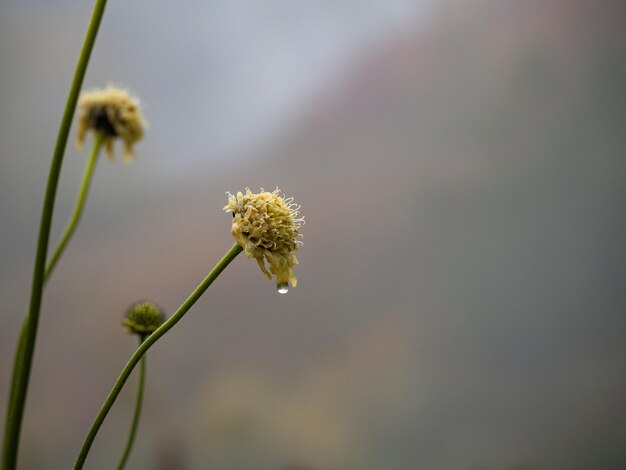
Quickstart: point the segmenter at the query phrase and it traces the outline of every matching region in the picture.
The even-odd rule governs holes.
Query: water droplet
[[[284,294],[288,293],[289,289],[289,286],[287,282],[282,282],[277,285],[277,290],[279,294]]]

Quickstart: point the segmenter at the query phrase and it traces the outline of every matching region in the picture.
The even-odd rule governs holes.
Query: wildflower
[[[238,192],[236,196],[228,193],[228,204],[224,207],[225,211],[233,213],[233,221],[231,233],[238,243],[243,249],[248,258],[255,258],[262,272],[271,280],[272,274],[276,276],[276,280],[279,292],[286,292],[289,282],[294,288],[298,282],[292,271],[293,266],[299,263],[294,254],[301,244],[299,230],[300,226],[304,224],[304,217],[298,217],[300,206],[293,203],[293,198],[284,198],[279,195],[280,191],[277,187],[272,193],[262,191],[258,194],[254,194],[246,187],[246,193]],[[269,264],[269,272],[266,266],[265,261]]]
[[[113,139],[119,137],[124,143],[124,153],[125,161],[129,162],[133,154],[133,144],[143,137],[145,126],[138,100],[130,96],[126,91],[109,85],[108,88],[82,92],[78,102],[77,147],[82,148],[87,130],[104,132],[104,145],[109,158],[113,159]]]
[[[165,314],[162,309],[155,304],[149,301],[140,301],[131,305],[127,311],[126,316],[121,323],[127,331],[132,334],[136,334],[142,336],[146,336],[154,332],[165,320]]]

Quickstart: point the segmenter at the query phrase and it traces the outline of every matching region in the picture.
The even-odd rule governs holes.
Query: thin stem
[[[171,329],[187,312],[219,275],[243,249],[236,243],[216,265],[199,285],[170,318],[166,321],[139,346],[122,371],[89,430],[75,464],[75,470],[82,469],[88,453],[98,431],[129,376],[136,365],[142,357],[155,342]]]
[[[102,147],[105,135],[100,131],[96,133],[94,145],[85,168],[82,183],[76,200],[73,214],[63,233],[59,242],[53,254],[47,262],[44,277],[44,283],[47,282],[59,259],[74,233],[83,213],[88,193],[93,176],[99,152]]]
[[[144,392],[144,388],[147,363],[147,356],[145,355],[141,358],[139,379],[138,383],[137,396],[130,430],[126,446],[118,466],[118,470],[123,470],[130,455],[134,442],[141,412]],[[140,339],[140,346],[144,339],[144,338],[143,335]]]
[[[12,378],[11,390],[16,390],[11,395],[6,417],[2,463],[2,470],[12,470],[16,468],[20,432],[35,344],[44,283],[46,258],[57,187],[72,119],[89,60],[106,5],[106,0],[96,0],[69,92],[56,143],[52,158],[45,196],[42,209],[32,283],[29,310],[23,328],[25,332],[20,360]]]
[[[17,378],[21,371],[21,364],[23,363],[24,345],[26,333],[26,317],[24,317],[17,344],[12,372],[12,382],[10,386],[9,397],[7,407],[6,428],[5,426],[4,447],[2,469],[7,469],[11,468],[5,461],[6,454],[8,454],[8,448],[9,444],[7,435],[9,422],[9,414],[10,410],[15,408],[15,405],[17,393],[17,385],[19,381]]]
[[[54,268],[66,246],[73,234],[83,212],[89,187],[92,179],[99,151],[101,148],[104,138],[103,133],[97,133],[95,142],[86,166],[81,187],[78,194],[73,215],[64,232],[52,258],[47,262],[44,278],[44,286],[49,279]],[[13,369],[13,378],[18,375],[23,362],[24,348],[27,334],[28,312],[26,310],[15,354]],[[18,391],[17,388],[19,381],[14,380],[10,390],[7,410],[15,405]]]

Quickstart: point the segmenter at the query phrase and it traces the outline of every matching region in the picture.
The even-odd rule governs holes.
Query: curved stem
[[[44,283],[47,282],[60,257],[74,233],[83,213],[88,193],[93,176],[99,152],[102,146],[105,137],[103,132],[97,132],[93,148],[90,155],[85,169],[81,186],[76,200],[73,214],[63,233],[59,242],[53,254],[48,261],[46,265],[44,277]]]
[[[139,346],[122,371],[89,430],[75,464],[75,470],[82,469],[88,453],[98,431],[129,376],[136,365],[142,357],[155,342],[171,329],[187,312],[206,290],[219,275],[243,249],[236,243],[216,265],[199,285],[170,318],[166,321]]]
[[[147,356],[145,355],[141,358],[140,369],[140,373],[138,383],[137,396],[130,430],[126,446],[118,466],[118,470],[123,470],[124,467],[130,455],[135,438],[142,406],[147,363]],[[145,337],[140,337],[140,346],[143,341]]]
[[[52,158],[41,216],[32,283],[29,310],[23,329],[24,333],[22,352],[18,366],[14,372],[11,388],[11,398],[6,417],[2,464],[2,470],[12,470],[16,468],[20,432],[35,344],[45,275],[45,266],[52,218],[59,177],[72,119],[89,60],[106,5],[106,0],[96,0],[83,45],[79,57],[60,126]]]
[[[97,133],[95,142],[86,166],[81,187],[78,194],[73,215],[65,230],[57,247],[52,257],[47,263],[44,278],[44,285],[49,279],[54,268],[71,237],[82,215],[84,208],[88,191],[93,175],[98,155],[104,139],[104,134]],[[20,368],[23,362],[24,350],[24,346],[28,329],[28,311],[26,311],[20,333],[15,355],[12,376],[14,378],[20,374]],[[8,410],[15,406],[18,392],[17,387],[19,380],[14,379],[9,393]]]

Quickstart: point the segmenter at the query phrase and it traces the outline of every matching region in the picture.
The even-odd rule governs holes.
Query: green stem
[[[206,290],[219,275],[243,249],[236,243],[224,256],[210,272],[200,284],[169,319],[162,324],[155,332],[148,336],[131,357],[118,378],[89,430],[76,461],[74,469],[76,470],[82,469],[88,453],[98,431],[129,376],[136,365],[142,357],[155,342],[171,329],[187,312]]]
[[[14,470],[16,466],[20,432],[35,344],[46,269],[45,265],[55,198],[65,149],[78,97],[106,4],[106,0],[96,0],[90,22],[79,57],[67,100],[52,158],[45,196],[42,209],[32,283],[29,310],[23,327],[24,337],[20,342],[22,353],[12,378],[10,402],[6,417],[2,463],[2,470]]]
[[[93,175],[99,151],[103,142],[105,136],[101,133],[97,133],[95,142],[85,170],[83,179],[76,203],[73,215],[64,232],[52,258],[47,262],[44,278],[44,285],[48,281],[57,262],[74,232],[84,209],[87,194]],[[27,332],[28,316],[26,310],[15,354],[12,377],[19,376],[21,366],[23,362],[24,348]],[[14,407],[17,397],[17,385],[20,380],[13,380],[12,386],[10,390],[7,409]]]
[[[59,242],[53,254],[48,261],[46,265],[44,277],[44,283],[47,282],[59,259],[71,238],[82,216],[96,164],[99,152],[102,146],[105,136],[103,132],[98,131],[96,134],[94,145],[88,160],[84,173],[81,187],[76,200],[73,214],[63,233]]]
[[[145,354],[141,359],[136,402],[130,430],[126,446],[118,466],[118,470],[123,470],[130,455],[135,438],[141,412],[142,404],[143,400],[147,357]],[[140,346],[145,338],[144,339],[143,335],[140,339]]]

